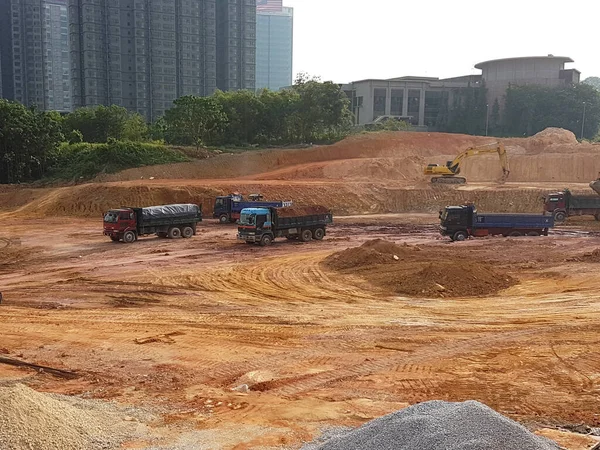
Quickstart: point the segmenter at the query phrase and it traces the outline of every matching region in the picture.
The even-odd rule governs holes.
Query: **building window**
[[[408,115],[411,116],[411,124],[418,125],[419,119],[420,104],[420,100],[421,90],[408,90]]]
[[[390,114],[394,116],[403,116],[403,107],[404,89],[391,89],[391,109]]]
[[[373,106],[374,110],[373,115],[373,119],[385,115],[386,103],[386,98],[387,90],[384,88],[374,88],[374,95]]]

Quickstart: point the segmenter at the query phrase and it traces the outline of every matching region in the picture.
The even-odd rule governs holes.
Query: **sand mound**
[[[120,448],[120,444],[131,431],[132,424],[121,422],[116,418],[103,412],[86,410],[49,395],[37,392],[23,385],[18,384],[12,387],[0,388],[0,449],[7,450],[39,449],[50,450],[84,450]]]
[[[544,438],[536,436],[521,425],[505,417],[483,404],[475,401],[468,401],[461,403],[454,403],[439,401],[430,401],[415,405],[372,421],[344,435],[334,438],[317,448],[321,450],[351,450],[374,449],[429,450],[437,449],[452,450],[559,450],[558,445]],[[304,449],[316,448],[309,444]]]
[[[447,252],[437,255],[435,249],[425,251],[416,246],[400,245],[379,239],[373,241],[369,241],[359,247],[344,250],[329,256],[324,262],[325,267],[347,274],[359,275],[375,286],[389,292],[407,296],[444,297],[468,297],[489,295],[514,285],[516,280],[487,263],[464,260]]]

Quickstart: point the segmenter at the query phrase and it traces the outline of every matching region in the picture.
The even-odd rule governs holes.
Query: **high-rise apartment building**
[[[224,91],[242,89],[255,90],[256,38],[256,0],[217,0],[217,85],[219,89]]]
[[[292,85],[293,37],[293,8],[271,5],[265,5],[262,9],[259,5],[257,13],[256,68],[256,89],[268,88],[274,91]]]
[[[210,95],[216,90],[216,0],[70,0],[70,12],[74,102],[75,106],[85,106],[117,104],[140,113],[148,120],[154,120],[164,114],[165,110],[171,107],[174,99],[186,95]]]
[[[174,99],[185,95],[209,96],[218,88],[225,90],[245,88],[254,89],[255,29],[255,0],[69,0],[73,93],[75,107],[116,104],[140,113],[148,120],[155,120],[171,107]]]
[[[72,107],[71,93],[68,24],[68,0],[0,0],[0,83],[3,97],[45,110],[70,111]]]

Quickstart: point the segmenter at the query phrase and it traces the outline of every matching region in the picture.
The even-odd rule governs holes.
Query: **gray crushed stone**
[[[316,448],[313,443],[303,446],[302,450],[316,449],[321,450],[481,450],[557,450],[561,448],[550,440],[537,436],[516,422],[503,416],[485,405],[475,401],[456,403],[440,401],[430,401],[415,405],[372,421],[346,434],[332,438]]]

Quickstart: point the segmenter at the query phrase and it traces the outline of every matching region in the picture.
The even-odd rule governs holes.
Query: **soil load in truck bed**
[[[301,217],[317,215],[321,215],[330,214],[330,210],[323,206],[317,205],[312,206],[295,206],[291,207],[277,208],[277,214],[279,218]]]

